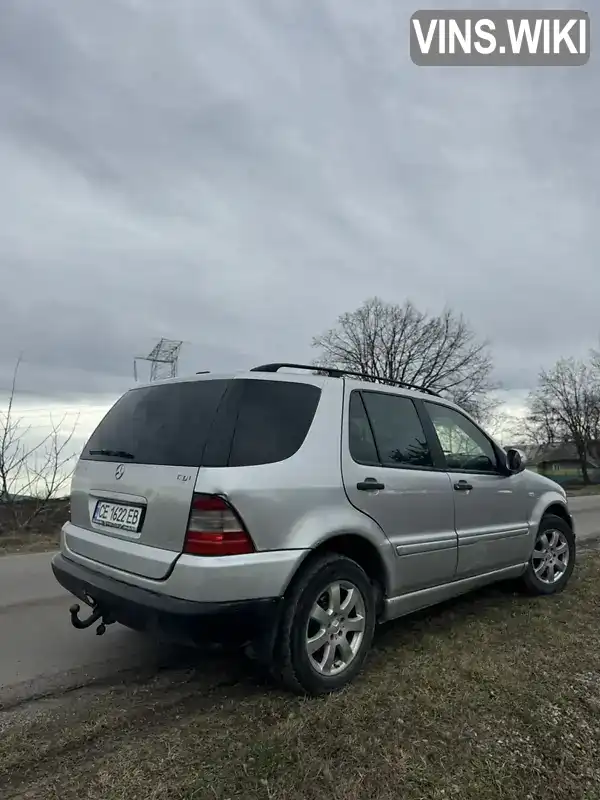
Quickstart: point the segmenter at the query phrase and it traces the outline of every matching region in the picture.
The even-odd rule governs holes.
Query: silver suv
[[[213,640],[244,644],[283,686],[312,695],[339,689],[358,675],[370,648],[376,625],[495,581],[518,578],[526,591],[548,595],[564,589],[575,562],[575,535],[564,491],[554,482],[525,469],[519,450],[505,451],[457,406],[438,396],[406,385],[376,382],[369,376],[292,364],[267,364],[240,375],[201,374],[132,388],[119,399],[96,428],[80,456],[72,482],[71,518],[62,529],[61,550],[51,563],[58,582],[91,608],[89,616],[81,620],[79,604],[70,608],[72,622],[78,629],[97,624],[101,634],[111,622],[189,642]]]

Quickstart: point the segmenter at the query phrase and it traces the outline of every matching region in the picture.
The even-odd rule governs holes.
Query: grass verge
[[[576,488],[567,488],[567,495],[574,497],[592,495],[596,495],[600,494],[600,484],[594,484],[594,485],[578,487]]]
[[[58,549],[60,540],[60,529],[49,532],[30,532],[26,531],[13,533],[8,533],[0,535],[0,556],[15,554],[27,554],[53,551]]]
[[[598,800],[600,796],[600,632],[597,620],[600,597],[600,554],[591,554],[577,567],[568,590],[556,597],[530,599],[497,586],[381,629],[364,676],[343,693],[323,699],[300,699],[263,687],[235,662],[206,663],[111,687],[73,693],[0,713],[0,796],[5,800],[44,800],[55,797],[65,800],[337,800],[445,800],[456,797],[460,800]]]

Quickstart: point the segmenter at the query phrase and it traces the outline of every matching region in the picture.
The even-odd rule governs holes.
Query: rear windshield
[[[83,459],[175,466],[199,466],[201,458],[216,411],[231,381],[227,380],[207,380],[165,384],[130,390],[118,400],[101,422],[90,438],[82,455]]]
[[[321,393],[318,387],[297,382],[258,380],[222,380],[216,379],[156,385],[132,390],[124,395],[109,411],[90,438],[82,454],[83,459],[176,466],[198,466],[231,467],[274,463],[291,457],[301,446],[311,426]]]

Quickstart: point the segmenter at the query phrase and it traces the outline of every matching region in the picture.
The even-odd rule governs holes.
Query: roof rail
[[[284,368],[293,369],[301,369],[310,371],[314,374],[324,374],[329,377],[353,377],[370,382],[396,386],[413,390],[428,394],[433,396],[440,397],[439,393],[431,389],[422,387],[411,383],[390,379],[379,378],[371,374],[343,369],[314,365],[310,365],[282,362],[280,363],[276,362],[254,367],[250,371],[275,373]]]

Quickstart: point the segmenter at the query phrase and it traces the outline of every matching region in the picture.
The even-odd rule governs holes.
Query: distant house
[[[524,447],[528,468],[550,477],[560,483],[579,482],[583,479],[580,461],[575,444],[571,442]],[[594,442],[590,448],[590,454],[587,459],[587,471],[591,482],[600,482],[600,443]]]

